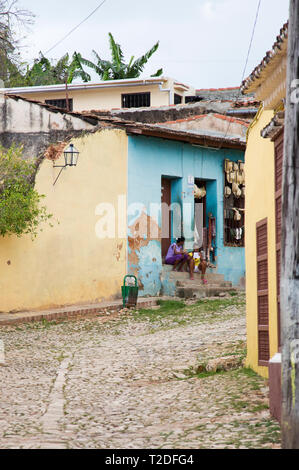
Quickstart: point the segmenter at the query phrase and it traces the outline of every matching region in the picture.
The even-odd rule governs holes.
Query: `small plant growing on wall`
[[[36,172],[36,165],[30,161],[22,159],[22,147],[11,146],[8,150],[0,146],[0,235],[4,236],[9,235],[13,235],[21,236],[25,234],[30,234],[32,238],[36,238],[41,225],[46,222],[51,226],[50,220],[53,216],[48,213],[46,207],[41,205],[41,201],[45,196],[38,193],[34,188],[34,176]]]

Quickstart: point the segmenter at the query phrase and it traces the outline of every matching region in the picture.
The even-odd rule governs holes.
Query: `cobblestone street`
[[[105,448],[109,449],[166,448],[280,448],[280,434],[278,424],[270,418],[268,407],[268,389],[265,381],[240,364],[228,370],[216,370],[212,362],[221,357],[243,361],[245,354],[245,328],[244,297],[228,297],[223,299],[203,301],[184,304],[180,302],[164,302],[160,307],[138,312],[123,312],[109,316],[57,323],[40,322],[19,326],[0,328],[0,339],[4,341],[6,357],[5,367],[0,367],[1,398],[0,409],[0,448]]]

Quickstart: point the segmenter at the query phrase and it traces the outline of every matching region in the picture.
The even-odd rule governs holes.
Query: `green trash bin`
[[[122,287],[123,308],[124,307],[134,307],[137,305],[138,293],[138,284],[136,276],[132,275],[126,275],[124,278],[124,283]],[[134,286],[128,285],[127,284],[127,280],[131,277],[134,281]]]

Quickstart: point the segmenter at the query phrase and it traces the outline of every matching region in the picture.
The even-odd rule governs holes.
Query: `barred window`
[[[67,103],[66,99],[48,99],[44,101],[47,104],[58,107],[58,108],[67,109]],[[73,99],[69,99],[69,111],[73,111]]]
[[[126,94],[122,94],[122,107],[125,108],[151,107],[151,96],[150,92],[146,93],[142,93]]]

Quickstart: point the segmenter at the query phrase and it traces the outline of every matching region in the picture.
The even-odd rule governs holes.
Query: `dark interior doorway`
[[[161,182],[161,192],[162,214],[162,222],[161,226],[162,234],[161,246],[162,250],[162,257],[163,263],[168,250],[171,243],[171,235],[172,231],[171,224],[171,212],[170,208],[171,204],[171,179],[162,177]]]
[[[204,248],[206,247],[207,239],[207,216],[206,212],[207,202],[207,197],[206,195],[202,198],[194,198],[195,209],[194,232],[196,228],[200,237],[201,243]],[[206,181],[201,179],[195,178],[194,184],[199,188],[203,188],[206,190],[207,186],[206,185]],[[202,204],[202,210],[199,211],[198,204]]]

